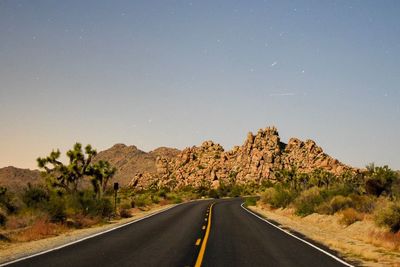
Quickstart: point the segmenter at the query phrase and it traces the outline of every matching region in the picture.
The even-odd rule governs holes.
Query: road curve
[[[236,199],[237,200],[223,201],[217,203],[214,207],[213,225],[212,226],[207,248],[203,262],[203,266],[297,266],[322,266],[327,267],[346,266],[341,263],[312,247],[275,228],[246,211],[240,205],[243,201]]]
[[[179,267],[192,266],[218,266],[320,266],[328,267],[344,265],[331,257],[297,239],[290,236],[261,220],[248,212],[241,207],[242,199],[212,201],[210,200],[192,202],[183,204],[148,218],[107,233],[85,240],[57,250],[13,263],[8,266],[99,266],[175,266]],[[214,203],[211,213],[207,212],[212,203]]]

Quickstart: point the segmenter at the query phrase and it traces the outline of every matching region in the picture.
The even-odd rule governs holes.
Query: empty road
[[[10,264],[9,266],[93,266],[97,267],[102,266],[175,266],[179,267],[190,266],[320,266],[328,267],[333,266],[345,266],[345,264],[327,255],[313,247],[279,230],[241,208],[242,199],[232,199],[230,200],[209,200],[192,202],[183,204],[148,218],[115,230],[57,250]]]

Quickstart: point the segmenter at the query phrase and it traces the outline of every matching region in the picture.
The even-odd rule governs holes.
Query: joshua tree
[[[93,187],[97,197],[101,198],[106,189],[108,183],[110,179],[114,176],[116,172],[116,168],[111,166],[109,162],[100,160],[100,161],[90,167],[89,172],[92,177],[91,180]]]
[[[64,165],[59,159],[61,154],[59,150],[52,151],[48,157],[37,159],[38,165],[46,179],[52,187],[64,190],[68,193],[73,194],[77,192],[79,184],[85,177],[91,178],[94,190],[100,197],[104,191],[108,181],[115,173],[116,169],[112,167],[108,162],[100,161],[96,164],[92,164],[92,158],[98,154],[90,145],[86,145],[84,153],[80,143],[76,143],[71,151],[70,149],[66,154],[69,160],[69,165]]]

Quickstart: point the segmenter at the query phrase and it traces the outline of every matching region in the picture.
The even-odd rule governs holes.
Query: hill
[[[29,183],[33,184],[37,184],[41,182],[41,178],[39,170],[21,169],[10,166],[8,167],[0,168],[0,186],[4,186],[8,188],[13,191],[17,190],[25,186]]]
[[[169,160],[177,156],[180,151],[176,149],[172,148],[161,147],[147,153],[139,149],[135,146],[127,146],[124,144],[117,144],[106,150],[99,152],[93,161],[105,160],[108,161],[118,169],[114,179],[123,185],[125,185],[138,173],[148,173],[153,174],[157,172],[156,163],[156,159],[159,157]]]

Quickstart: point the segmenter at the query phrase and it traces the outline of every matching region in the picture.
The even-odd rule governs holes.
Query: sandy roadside
[[[281,228],[289,230],[293,230],[338,252],[344,259],[361,266],[400,266],[400,252],[376,245],[372,243],[368,234],[376,228],[371,221],[363,221],[357,222],[349,226],[345,226],[339,223],[339,216],[313,214],[302,218],[294,215],[293,211],[280,209],[276,210],[272,210],[263,205],[247,207],[266,218],[279,223]]]
[[[28,242],[18,243],[13,243],[0,250],[0,264],[14,260],[23,257],[35,254],[73,242],[90,236],[125,224],[139,219],[149,215],[154,214],[175,206],[171,204],[170,205],[158,206],[154,207],[147,211],[142,211],[134,214],[134,216],[130,218],[122,219],[116,221],[112,221],[106,225],[96,226],[89,228],[84,229],[72,230],[57,236]]]

